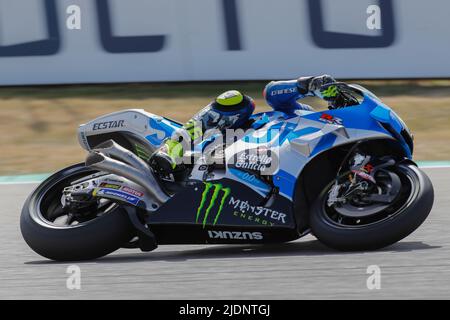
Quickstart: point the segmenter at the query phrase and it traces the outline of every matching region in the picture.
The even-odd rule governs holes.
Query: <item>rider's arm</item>
[[[263,94],[265,99],[267,103],[275,109],[294,110],[312,110],[309,106],[298,103],[297,100],[298,100],[308,95],[313,95],[306,92],[300,92],[297,82],[297,80],[291,80],[287,81],[273,81],[267,84],[264,90]]]
[[[273,81],[266,85],[264,92],[264,96],[268,104],[277,110],[282,110],[291,111],[300,109],[303,110],[313,110],[310,106],[299,103],[296,101],[307,96],[315,96],[314,91],[318,90],[322,85],[336,81],[331,76],[325,75],[314,77],[301,77],[295,80],[281,81]]]

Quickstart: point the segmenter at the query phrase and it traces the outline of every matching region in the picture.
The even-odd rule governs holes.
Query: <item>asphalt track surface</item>
[[[29,249],[22,239],[19,230],[19,218],[21,207],[26,197],[36,184],[14,184],[0,185],[0,234],[2,241],[0,248],[0,299],[238,299],[378,299],[425,298],[450,299],[450,293],[450,168],[431,168],[425,170],[432,180],[435,190],[435,205],[427,221],[414,233],[399,243],[375,252],[343,253],[328,249],[311,236],[290,243],[270,246],[202,246],[161,246],[155,252],[142,253],[138,250],[122,249],[106,257],[91,262],[77,263],[81,271],[81,290],[69,290],[66,286],[68,263],[57,263],[46,260]],[[366,283],[368,277],[367,270],[368,265],[378,265],[381,271],[381,289],[369,290]]]

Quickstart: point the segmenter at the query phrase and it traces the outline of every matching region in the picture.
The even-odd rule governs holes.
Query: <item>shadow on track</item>
[[[159,252],[158,250],[147,253],[135,252],[128,254],[121,254],[111,255],[94,260],[84,261],[80,261],[76,263],[103,263],[107,264],[120,263],[126,263],[148,261],[155,261],[176,262],[200,259],[235,258],[277,257],[290,256],[312,256],[319,255],[323,256],[330,255],[349,255],[360,254],[363,252],[342,252],[331,249],[325,246],[317,240],[306,241],[276,244],[254,245],[212,245],[208,248],[168,251]],[[400,242],[390,246],[373,252],[405,252],[441,248],[438,246],[433,246],[417,241]],[[66,264],[69,262],[57,262],[49,260],[42,260],[25,262],[25,264]]]

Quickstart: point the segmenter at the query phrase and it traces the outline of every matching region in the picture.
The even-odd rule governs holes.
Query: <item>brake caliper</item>
[[[363,179],[371,182],[375,184],[376,182],[374,177],[372,173],[374,167],[373,166],[370,162],[371,158],[371,156],[365,156],[358,153],[357,152],[350,163],[350,168],[351,172]]]

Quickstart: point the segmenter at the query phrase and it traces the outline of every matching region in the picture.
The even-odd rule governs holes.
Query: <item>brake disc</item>
[[[392,172],[384,171],[383,173],[387,174],[388,182],[384,179],[377,179],[377,185],[382,184],[378,188],[378,193],[375,193],[376,197],[373,198],[383,199],[385,200],[365,205],[359,206],[354,205],[351,201],[347,201],[347,202],[340,205],[335,205],[333,209],[340,214],[347,217],[357,218],[361,218],[371,216],[383,211],[389,207],[399,194],[401,187],[401,181],[397,174]],[[388,191],[385,193],[383,193],[383,188]],[[366,198],[370,200],[370,195]]]

